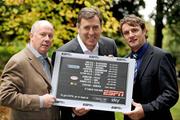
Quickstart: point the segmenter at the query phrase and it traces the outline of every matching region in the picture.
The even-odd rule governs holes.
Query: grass
[[[116,112],[115,115],[116,120],[123,120],[123,114],[118,112]]]
[[[179,99],[175,106],[171,108],[171,112],[173,117],[173,120],[180,120],[180,96]],[[180,95],[180,77],[178,80],[179,92]]]
[[[171,107],[171,111],[173,118],[173,120],[180,120],[180,99],[179,99],[175,106],[172,108]]]

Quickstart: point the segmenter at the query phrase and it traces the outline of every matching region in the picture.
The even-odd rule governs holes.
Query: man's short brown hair
[[[101,26],[102,24],[102,17],[100,11],[99,12],[98,8],[94,7],[89,7],[91,8],[86,7],[84,8],[82,8],[78,15],[77,24],[80,24],[82,18],[83,19],[90,19],[94,17],[95,16],[97,16],[99,18]]]
[[[146,30],[147,31],[146,29],[145,22],[144,20],[137,16],[133,14],[129,15],[128,15],[123,18],[122,20],[121,18],[120,25],[120,31],[122,34],[122,26],[125,24],[127,24],[131,26],[140,26],[142,30]],[[146,33],[146,38],[148,38],[147,34]]]

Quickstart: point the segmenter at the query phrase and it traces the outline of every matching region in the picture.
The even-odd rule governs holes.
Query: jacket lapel
[[[102,56],[108,53],[109,52],[105,50],[108,50],[106,49],[104,44],[100,39],[98,43],[99,45],[99,50],[98,48],[99,55],[103,55]]]
[[[140,68],[138,72],[139,74],[139,78],[140,80],[145,71],[152,58],[153,54],[153,48],[150,44],[147,50],[144,54],[142,58],[142,62]]]
[[[43,70],[43,66],[42,65],[38,60],[27,47],[25,50],[25,51],[28,56],[28,58],[29,62],[32,66],[37,72],[38,73],[43,77],[45,81],[49,86],[51,88],[50,80],[49,80],[47,75],[46,74]]]
[[[52,73],[53,67],[51,63],[51,60],[48,56],[48,61],[47,61],[50,67],[50,72],[52,77]]]
[[[81,48],[79,43],[78,42],[77,38],[73,39],[72,43],[73,41],[72,52],[79,53],[83,53],[82,48]]]

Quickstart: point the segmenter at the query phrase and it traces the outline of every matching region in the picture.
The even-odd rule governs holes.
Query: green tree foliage
[[[145,8],[145,5],[144,0],[113,0],[112,6],[111,9],[112,13],[113,11],[113,16],[117,19],[119,20],[123,18],[125,15],[130,14],[134,14],[140,16],[138,12],[140,8],[143,8],[141,7]]]
[[[153,16],[155,20],[155,45],[159,47],[162,47],[163,36],[162,31],[165,26],[165,24],[166,24],[168,25],[171,30],[175,32],[176,35],[178,35],[177,33],[180,31],[174,31],[173,28],[174,30],[174,25],[177,26],[180,19],[179,14],[180,16],[179,10],[180,12],[180,1],[178,0],[157,0],[156,14],[153,14]],[[163,20],[166,20],[166,22],[167,23],[164,22],[163,24]]]
[[[155,19],[155,45],[159,47],[163,47],[172,53],[176,61],[179,71],[180,69],[180,50],[178,46],[180,45],[180,30],[179,32],[180,26],[180,1],[178,0],[157,0],[156,15],[154,15]],[[163,20],[165,20],[167,21],[163,23]],[[165,44],[163,46],[163,40]],[[163,30],[165,28],[164,32],[163,34]],[[164,40],[163,38],[164,36]]]
[[[170,44],[172,45],[167,48],[169,48],[169,52],[170,50],[176,58],[176,61],[179,66],[178,68],[180,72],[180,46],[179,48],[180,44],[180,11],[179,13],[180,9],[180,1],[175,1],[175,2],[172,6],[170,10],[167,11],[169,11],[166,17],[168,25],[167,27],[169,31],[168,33],[169,33],[171,37],[169,37],[168,42]]]
[[[180,30],[179,32],[180,26],[180,22],[176,23],[178,24],[174,24],[170,26],[169,25],[165,27],[165,29],[163,31],[164,36],[165,34],[164,39],[164,43],[163,48],[167,49],[166,50],[171,52],[176,62],[177,71],[180,71],[180,46],[179,48],[180,44]],[[169,27],[173,27],[172,29]]]
[[[113,17],[112,16],[112,12],[109,11],[112,0],[100,0],[102,1],[96,0],[62,0],[57,4],[52,0],[1,0],[0,3],[0,58],[4,57],[5,60],[0,59],[2,63],[5,63],[10,56],[23,48],[26,44],[29,39],[28,35],[31,27],[34,22],[41,19],[45,19],[50,21],[55,27],[55,29],[54,44],[52,48],[49,56],[51,56],[52,51],[53,51],[76,36],[77,33],[76,24],[77,15],[81,8],[87,6],[87,7],[94,6],[99,8],[103,16],[104,21],[103,26],[103,34],[110,37],[115,36],[119,36],[117,32],[118,30],[119,22]],[[8,57],[5,58],[4,55]],[[119,41],[119,37],[115,37],[118,38]]]

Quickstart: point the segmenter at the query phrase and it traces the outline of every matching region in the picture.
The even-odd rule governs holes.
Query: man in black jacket
[[[137,70],[137,74],[134,79],[133,98],[134,102],[133,103],[133,108],[131,112],[124,113],[125,115],[125,120],[133,119],[134,120],[172,120],[172,115],[171,117],[170,109],[177,101],[179,96],[178,91],[177,81],[175,68],[173,60],[171,55],[161,49],[151,45],[147,43],[147,30],[144,21],[140,18],[134,15],[128,15],[121,20],[120,30],[124,38],[128,45],[131,49],[130,57],[132,58],[136,55]]]

